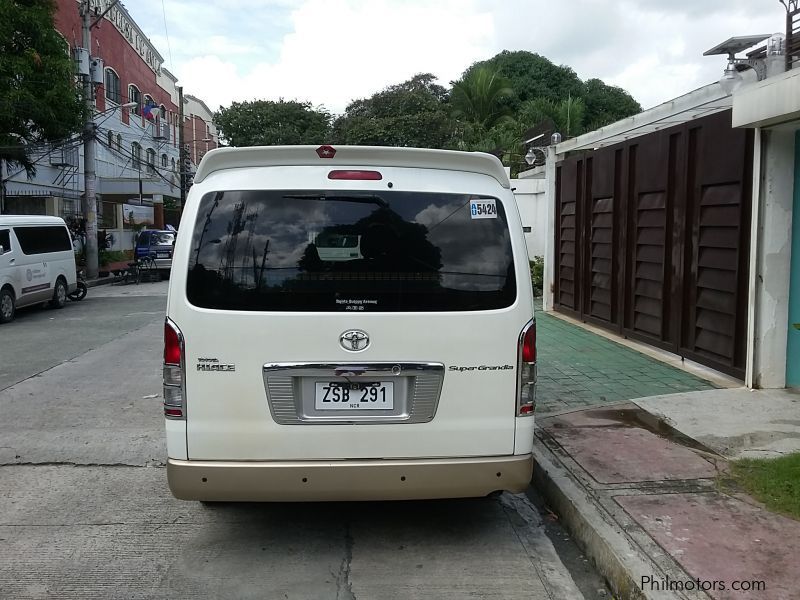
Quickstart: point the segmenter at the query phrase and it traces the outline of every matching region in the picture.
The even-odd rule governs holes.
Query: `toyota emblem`
[[[345,350],[355,352],[361,351],[365,349],[369,346],[370,340],[368,335],[366,332],[359,330],[349,330],[342,333],[339,339],[341,345]]]

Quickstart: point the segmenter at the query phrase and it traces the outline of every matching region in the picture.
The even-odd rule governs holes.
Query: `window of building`
[[[105,97],[109,100],[117,103],[121,103],[121,84],[118,75],[110,68],[105,68]]]
[[[137,106],[131,109],[132,113],[140,115],[142,114],[142,100],[141,93],[138,88],[134,85],[130,85],[128,89],[128,94],[129,102],[136,102]]]
[[[101,229],[118,229],[118,218],[117,210],[118,204],[111,202],[99,202],[100,211],[98,215],[98,224]]]
[[[148,148],[146,152],[147,167],[149,173],[156,173],[155,155],[156,156],[155,150]]]
[[[174,172],[176,172],[176,161],[173,157],[171,160],[171,170]]]
[[[114,148],[114,133],[113,131],[109,131],[107,135],[107,142],[109,150]]]
[[[167,114],[167,110],[165,106],[166,105],[161,104],[159,108],[160,110],[160,116],[162,120],[166,120]]]
[[[116,149],[119,151],[123,150],[122,149],[122,138],[121,134],[117,134],[116,139]]]
[[[168,168],[168,158],[166,154],[162,154],[161,157],[161,167],[164,169]]]
[[[136,142],[134,142],[131,147],[132,160],[133,168],[137,170],[141,170],[141,146]]]

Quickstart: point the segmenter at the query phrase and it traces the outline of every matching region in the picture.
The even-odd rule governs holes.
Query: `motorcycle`
[[[83,300],[86,296],[88,292],[88,287],[85,280],[85,275],[83,270],[79,270],[77,273],[77,286],[76,290],[71,293],[67,296],[70,300],[77,301]]]

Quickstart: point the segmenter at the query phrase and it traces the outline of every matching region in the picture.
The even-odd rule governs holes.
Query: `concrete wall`
[[[795,324],[800,325],[800,131],[796,131],[795,136],[795,154],[793,207],[791,257],[791,274],[789,300],[788,333],[786,375],[786,386],[800,387],[800,330],[795,328]]]
[[[511,179],[511,186],[515,194],[524,228],[531,228],[525,235],[529,258],[539,256],[543,257],[545,253],[545,243],[547,231],[547,215],[546,182],[542,179]]]
[[[757,194],[754,198],[755,205],[753,238],[756,242],[751,250],[751,299],[748,363],[746,385],[759,388],[783,388],[786,382],[787,343],[789,307],[789,294],[792,236],[795,130],[783,128],[760,131],[760,144],[756,144],[756,160],[761,159],[756,171]]]
[[[782,74],[770,77],[760,82],[744,86],[735,92],[733,99],[733,107],[732,122],[734,127],[767,127],[800,119],[800,69],[793,69]]]

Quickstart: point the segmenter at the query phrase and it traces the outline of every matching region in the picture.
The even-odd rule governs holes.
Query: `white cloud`
[[[232,52],[207,52],[188,59],[177,72],[185,89],[204,100],[212,107],[255,98],[306,100],[341,113],[351,100],[370,95],[386,86],[401,82],[420,72],[432,72],[445,84],[459,76],[467,65],[491,55],[495,33],[491,14],[474,10],[470,2],[451,0],[430,4],[421,1],[399,3],[392,0],[353,1],[343,0],[309,0],[291,12],[292,31],[283,37],[276,60],[258,62],[249,68],[242,68],[236,60],[245,40],[237,40]]]
[[[506,25],[498,41],[503,48],[529,50],[544,55],[557,64],[569,65],[583,78],[597,77],[607,82],[623,86],[646,108],[665,101],[719,79],[725,66],[725,57],[703,57],[704,51],[732,36],[780,31],[786,17],[783,7],[775,0],[621,0],[614,2],[603,0],[585,0],[559,3],[542,0],[531,2],[508,2],[496,5],[489,0],[484,1],[492,5],[495,21]]]
[[[627,89],[645,108],[667,100],[720,78],[725,57],[702,57],[705,50],[731,36],[779,31],[784,26],[784,8],[775,0],[575,0],[567,3],[548,0],[345,0],[228,0],[223,6],[189,0],[166,0],[173,65],[165,64],[178,77],[187,92],[203,99],[211,108],[257,98],[303,100],[339,113],[353,99],[367,96],[421,72],[433,72],[445,86],[475,61],[487,59],[501,50],[527,50],[541,54],[556,63],[569,65],[583,78],[597,77]],[[162,13],[131,6],[127,7],[169,62]]]

